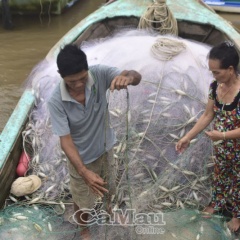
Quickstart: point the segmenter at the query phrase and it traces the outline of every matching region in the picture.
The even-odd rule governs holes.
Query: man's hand
[[[110,90],[113,91],[115,89],[119,90],[122,89],[126,89],[129,84],[130,86],[133,82],[133,77],[131,76],[127,76],[119,75],[115,77],[111,83]]]
[[[61,146],[63,150],[67,156],[69,160],[73,165],[78,173],[84,180],[85,182],[90,188],[94,193],[102,197],[103,197],[104,193],[108,192],[107,188],[102,187],[107,184],[99,175],[87,169],[82,160],[76,147],[73,142],[71,135],[70,134],[65,136],[60,137]]]
[[[104,195],[104,193],[108,193],[108,190],[106,188],[102,187],[107,184],[107,182],[103,182],[105,181],[97,174],[87,169],[81,175],[83,178],[85,182],[91,189],[95,194],[100,196],[103,197]]]
[[[126,89],[128,85],[134,85],[134,86],[139,84],[141,80],[142,76],[137,71],[133,70],[123,70],[120,75],[116,76],[112,81],[110,86],[110,90],[113,91],[115,89],[119,90],[122,89]]]

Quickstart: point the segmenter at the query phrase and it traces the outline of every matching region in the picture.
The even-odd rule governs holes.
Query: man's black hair
[[[88,70],[88,66],[86,54],[76,45],[72,44],[66,44],[60,51],[57,57],[57,64],[59,72],[62,78],[71,75],[81,72],[85,70],[86,71]]]

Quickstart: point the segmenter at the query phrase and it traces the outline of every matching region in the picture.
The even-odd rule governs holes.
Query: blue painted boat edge
[[[34,97],[31,91],[31,90],[26,89],[24,92],[14,110],[9,119],[0,136],[0,171],[4,165],[4,164],[11,152],[18,137],[21,133],[23,127],[34,104]]]

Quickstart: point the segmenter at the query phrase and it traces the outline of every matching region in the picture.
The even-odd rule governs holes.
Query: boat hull
[[[0,164],[0,187],[1,191],[0,200],[0,208],[4,205],[5,200],[9,194],[10,188],[12,183],[16,177],[16,168],[18,164],[23,146],[22,131],[24,131],[25,126],[28,119],[28,115],[30,112],[34,104],[34,97],[31,91],[26,90],[21,97],[9,120],[3,130],[0,136],[0,147],[1,151]]]

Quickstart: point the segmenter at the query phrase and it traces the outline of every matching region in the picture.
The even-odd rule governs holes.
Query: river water
[[[43,59],[51,48],[62,36],[82,19],[101,6],[106,0],[80,0],[75,5],[60,16],[12,16],[12,20],[15,26],[13,30],[9,31],[2,28],[2,22],[0,21],[0,69],[0,132],[1,132],[12,112],[23,90],[23,86],[26,78],[32,69],[39,61]],[[239,14],[226,14],[221,13],[222,16],[231,22],[235,26],[240,29],[240,18]]]

